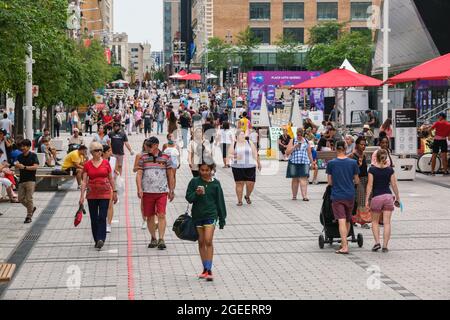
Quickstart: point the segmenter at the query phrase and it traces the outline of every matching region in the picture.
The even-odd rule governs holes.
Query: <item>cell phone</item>
[[[400,208],[401,205],[399,201],[395,201],[394,203],[395,207]]]

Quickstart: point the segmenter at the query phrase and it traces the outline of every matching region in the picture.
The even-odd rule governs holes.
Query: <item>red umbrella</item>
[[[450,53],[428,61],[407,71],[402,73],[387,80],[387,83],[392,84],[407,82],[411,82],[421,80],[444,80],[450,78]]]
[[[299,84],[292,87],[294,89],[322,88],[337,88],[360,87],[376,87],[380,86],[384,83],[377,79],[373,78],[357,73],[344,69],[335,69],[331,71],[309,80]]]
[[[182,70],[178,73],[178,74],[182,76],[188,75],[187,74],[187,73],[184,69]]]
[[[187,81],[191,80],[192,81],[200,81],[202,78],[200,74],[188,74],[184,76],[180,79],[182,80],[186,80]]]

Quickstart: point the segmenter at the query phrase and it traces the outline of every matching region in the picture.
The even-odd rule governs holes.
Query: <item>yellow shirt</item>
[[[290,138],[293,139],[294,139],[294,133],[292,129],[292,126],[290,125],[288,125],[287,132]]]
[[[249,128],[249,120],[246,118],[242,118],[239,122],[239,129],[243,130],[246,133]]]
[[[77,164],[78,165],[79,165],[84,161],[84,157],[83,156],[79,154],[78,150],[75,150],[68,154],[64,159],[64,160],[62,167],[63,172],[64,171],[71,168],[75,168]]]

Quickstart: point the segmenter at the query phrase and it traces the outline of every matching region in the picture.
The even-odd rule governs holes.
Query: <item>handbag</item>
[[[179,216],[174,223],[172,230],[173,230],[178,238],[182,240],[191,241],[196,242],[198,239],[198,232],[195,226],[192,218],[190,214],[189,213],[189,203],[186,210],[184,214]]]
[[[75,215],[74,224],[75,227],[77,227],[81,222],[84,214],[85,216],[86,212],[84,208],[84,205],[80,205],[79,209],[78,210]]]

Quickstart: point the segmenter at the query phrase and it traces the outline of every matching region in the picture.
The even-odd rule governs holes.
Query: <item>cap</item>
[[[370,129],[370,126],[367,124],[365,124],[363,128],[366,129]]]

